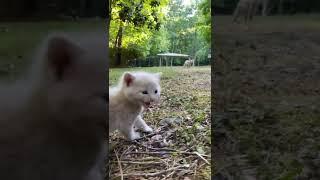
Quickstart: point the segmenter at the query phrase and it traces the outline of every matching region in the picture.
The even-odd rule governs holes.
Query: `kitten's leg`
[[[144,132],[148,132],[149,133],[153,132],[153,129],[145,123],[146,122],[142,119],[141,115],[138,115],[135,122],[135,127],[144,131]]]
[[[133,140],[140,138],[140,134],[134,130],[134,122],[134,121],[127,124],[122,124],[121,132],[128,138],[126,139]]]

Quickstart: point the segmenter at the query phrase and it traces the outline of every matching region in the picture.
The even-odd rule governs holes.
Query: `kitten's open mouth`
[[[150,107],[151,103],[149,102],[144,102],[144,106],[147,108]]]

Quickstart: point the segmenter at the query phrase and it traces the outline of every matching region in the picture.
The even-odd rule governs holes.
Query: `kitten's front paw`
[[[143,129],[144,132],[151,133],[153,132],[153,129],[149,126],[145,126]]]
[[[139,133],[138,132],[134,132],[127,138],[132,141],[136,139],[139,139],[141,137]]]

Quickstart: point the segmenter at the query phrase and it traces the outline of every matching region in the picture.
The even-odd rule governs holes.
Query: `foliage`
[[[119,20],[126,23],[134,25],[136,27],[145,27],[145,26],[150,29],[154,29],[158,30],[160,27],[161,14],[160,13],[161,4],[159,0],[139,0],[141,1],[135,0],[121,0],[114,3],[115,7],[112,7],[112,19],[115,20]]]
[[[142,52],[140,51],[134,47],[129,47],[131,48],[123,48],[122,51],[121,55],[122,59],[135,59],[140,57],[144,55],[140,53]],[[116,52],[115,48],[109,48],[109,57],[110,55],[111,59],[115,59],[116,53]],[[125,61],[125,62],[122,63],[124,64],[121,64],[121,67],[125,67],[129,65],[129,61]],[[111,61],[110,64],[111,67],[116,66],[115,61]]]
[[[140,52],[144,58],[148,54],[150,47],[147,43],[150,38],[151,34],[161,29],[161,23],[163,16],[161,9],[166,2],[167,1],[149,0],[121,0],[119,1],[112,1],[111,12],[110,35],[109,47],[115,48],[116,54],[115,58],[117,66],[124,63],[121,60],[122,54],[122,49],[132,49],[140,51]]]
[[[135,14],[136,8],[128,9],[129,5],[135,5],[134,6],[141,5],[141,1],[125,0],[115,3],[112,12],[112,19],[110,27],[110,37],[109,46],[112,48],[116,47],[117,38],[119,27],[123,22],[123,33],[121,49],[125,52],[129,52],[124,49],[133,49],[139,52],[140,57],[133,57],[144,60],[148,59],[147,57],[156,56],[156,54],[164,52],[170,52],[187,54],[194,58],[198,54],[199,60],[203,61],[203,65],[207,60],[207,56],[204,52],[209,52],[211,41],[211,27],[210,22],[211,18],[210,13],[210,2],[207,0],[198,0],[194,1],[190,4],[183,4],[183,0],[174,0],[162,1],[158,6],[154,7],[150,5],[143,5],[144,11],[139,11]],[[129,59],[122,56],[125,60],[124,64],[128,64]],[[149,0],[144,2],[143,4],[154,2]],[[142,17],[149,13],[148,19]],[[179,61],[178,65],[182,65],[184,61]],[[156,11],[157,12],[156,16],[150,15]],[[198,51],[205,48],[208,50],[202,50],[200,54]],[[139,23],[140,21],[145,23],[143,24]],[[150,24],[154,25],[150,28]]]
[[[192,3],[188,5],[183,5],[182,0],[172,0],[169,4],[168,12],[166,17],[166,21],[164,25],[168,32],[168,38],[170,41],[169,51],[172,52],[186,54],[190,55],[197,60],[203,61],[207,60],[207,54],[203,53],[197,53],[198,51],[202,49],[202,51],[208,53],[211,43],[211,27],[210,20],[211,22],[210,9],[210,2],[207,0],[198,0],[192,1]],[[198,56],[195,55],[198,54]]]
[[[210,43],[211,37],[211,4],[210,6],[211,1],[207,0],[204,0],[203,2],[199,4],[199,9],[201,14],[199,16],[198,24],[198,28],[201,34],[205,39],[208,43]]]
[[[199,62],[199,65],[205,65],[210,64],[210,62],[208,58],[207,57],[210,52],[208,48],[206,47],[204,47],[202,48],[196,52],[195,57]]]
[[[158,31],[154,32],[154,33],[151,37],[148,42],[150,46],[150,49],[149,54],[153,54],[154,55],[159,53],[168,51],[170,42],[168,38],[168,31],[164,28],[162,28]]]

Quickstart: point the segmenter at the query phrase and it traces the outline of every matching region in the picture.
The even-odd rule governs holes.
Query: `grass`
[[[163,74],[162,78],[169,78],[173,77],[178,70],[180,68],[174,67],[149,67],[147,68],[113,68],[109,69],[109,85],[113,85],[113,84],[117,83],[117,82],[123,73],[127,71],[143,71],[156,73],[158,72],[162,72]]]
[[[109,153],[110,161],[110,170],[109,177],[113,179],[120,179],[121,176],[131,179],[156,179],[171,178],[210,179],[211,171],[211,164],[210,160],[211,154],[211,104],[210,106],[211,97],[210,66],[189,68],[177,67],[170,68],[162,67],[119,69],[110,69],[109,74],[110,84],[115,84],[122,73],[126,71],[164,72],[161,82],[162,91],[161,102],[159,106],[152,109],[144,115],[144,120],[156,130],[154,134],[146,135],[143,139],[132,142],[127,141],[117,134],[111,136]],[[161,122],[169,118],[175,122],[171,124],[162,124]]]
[[[214,87],[216,108],[213,113],[215,121],[214,128],[214,146],[216,170],[214,174],[224,177],[239,179],[243,177],[258,179],[319,179],[319,143],[320,121],[319,86],[320,82],[318,76],[320,65],[318,60],[320,47],[319,24],[320,15],[312,15],[256,17],[247,29],[244,25],[231,24],[231,16],[215,16],[215,34],[214,38],[215,54],[215,74]]]

